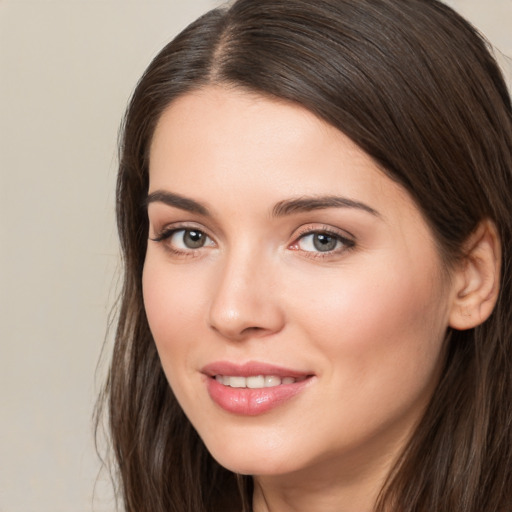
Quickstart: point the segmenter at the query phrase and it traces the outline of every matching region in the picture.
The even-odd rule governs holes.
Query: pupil
[[[324,234],[316,234],[313,239],[313,243],[315,247],[318,251],[326,252],[335,249],[337,242],[337,238]]]
[[[204,237],[202,232],[198,231],[186,231],[184,234],[184,244],[189,248],[201,248],[204,244]]]

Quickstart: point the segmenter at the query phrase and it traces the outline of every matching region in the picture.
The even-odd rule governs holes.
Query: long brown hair
[[[346,134],[375,160],[388,176],[408,190],[429,224],[448,266],[460,259],[463,243],[484,218],[496,224],[502,243],[502,269],[498,302],[489,320],[472,330],[451,332],[443,374],[426,413],[383,487],[375,511],[426,512],[507,512],[512,506],[512,110],[508,91],[486,42],[468,23],[448,7],[435,0],[238,0],[229,8],[213,10],[194,22],[162,50],[143,75],[132,97],[124,121],[117,189],[117,219],[124,263],[124,278],[114,350],[108,381],[100,399],[99,412],[108,413],[110,434],[124,507],[128,512],[190,512],[251,509],[251,479],[232,474],[214,461],[178,405],[163,373],[144,311],[141,282],[149,226],[143,202],[148,189],[148,151],[155,126],[165,108],[178,96],[209,84],[224,84],[299,103]]]

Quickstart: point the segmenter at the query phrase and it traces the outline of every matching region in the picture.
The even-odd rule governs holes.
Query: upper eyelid
[[[340,237],[340,238],[349,240],[355,243],[356,238],[353,234],[346,230],[332,226],[323,224],[316,224],[311,223],[302,226],[295,230],[292,236],[294,241],[300,238],[309,234],[320,233],[326,233]]]
[[[153,225],[153,230],[157,233],[161,234],[164,233],[170,233],[181,230],[195,230],[200,231],[211,238],[212,238],[210,234],[208,229],[198,223],[186,221],[181,222],[177,222],[165,223],[160,227],[156,228]]]
[[[222,228],[212,221],[205,225],[203,219],[196,220],[196,215],[192,215],[190,219],[178,220],[169,220],[176,217],[159,216],[161,215],[157,214],[153,216],[148,215],[149,227],[149,231],[153,230],[156,233],[161,233],[167,231],[182,229],[196,229],[203,232],[213,240],[218,240],[224,237],[224,234]]]

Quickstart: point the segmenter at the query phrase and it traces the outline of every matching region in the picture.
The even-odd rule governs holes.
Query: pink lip
[[[231,413],[240,415],[253,416],[265,413],[289,400],[310,384],[312,375],[309,373],[258,362],[250,362],[240,365],[229,362],[216,362],[203,367],[202,372],[206,377],[206,386],[211,399],[223,409]],[[258,389],[240,388],[232,388],[224,385],[215,380],[215,375],[250,377],[260,375],[283,377],[291,377],[303,380],[290,384],[282,384],[278,386]]]
[[[213,378],[216,375],[242,376],[247,377],[261,375],[270,375],[282,378],[286,377],[303,378],[312,374],[310,373],[291,369],[262,362],[252,361],[243,364],[239,364],[223,361],[209,364],[202,368],[201,372]]]

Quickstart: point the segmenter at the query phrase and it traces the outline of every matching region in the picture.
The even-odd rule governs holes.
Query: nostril
[[[252,333],[257,333],[265,330],[264,328],[260,327],[247,327],[241,332]]]

